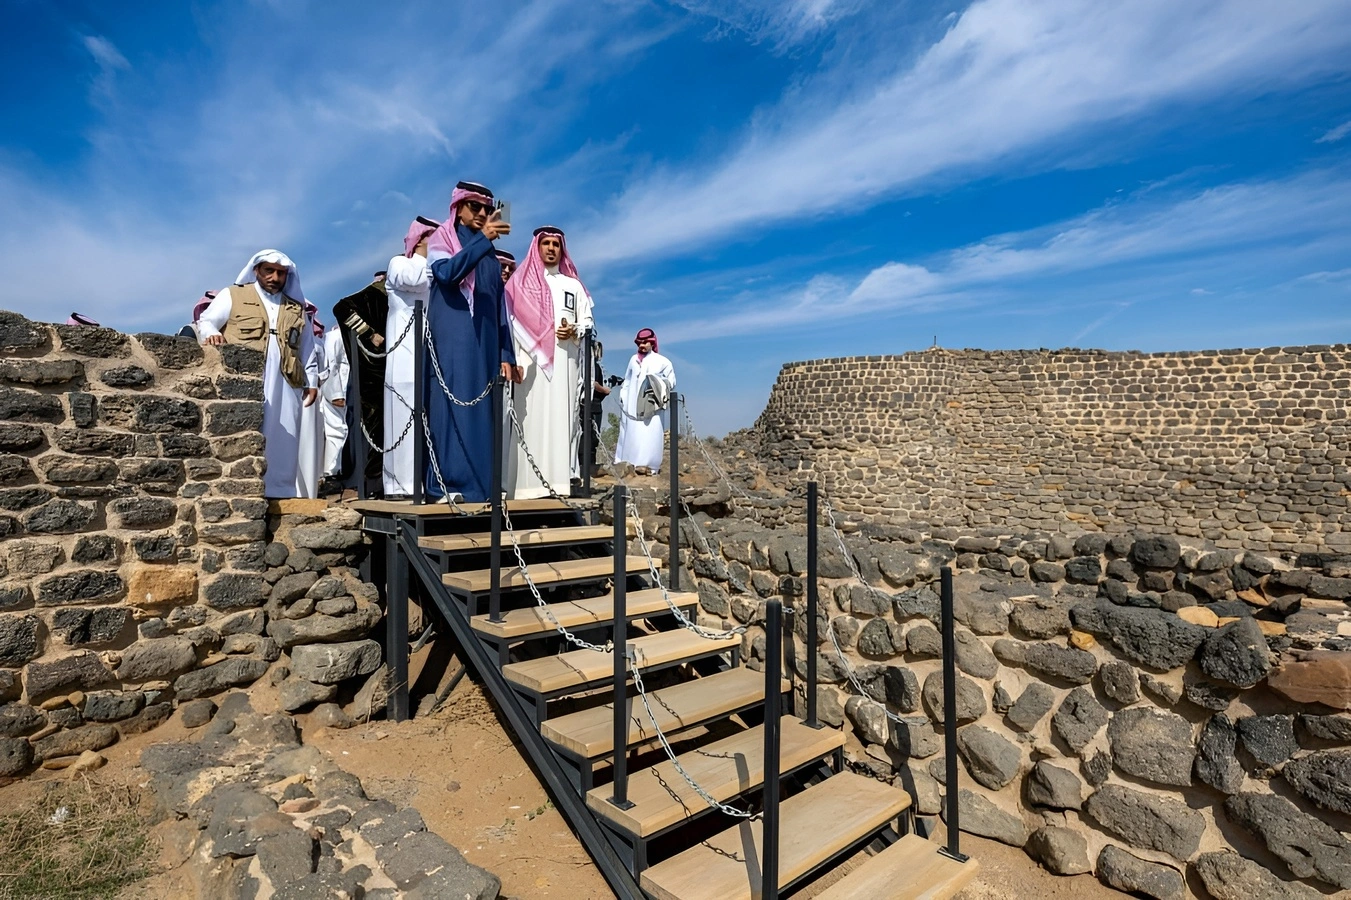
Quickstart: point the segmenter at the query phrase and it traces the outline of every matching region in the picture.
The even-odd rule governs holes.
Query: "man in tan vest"
[[[240,344],[265,352],[263,391],[265,452],[267,465],[263,494],[269,498],[299,497],[298,482],[299,446],[302,410],[312,405],[317,397],[322,352],[305,317],[303,294],[294,263],[278,250],[265,250],[255,254],[238,276],[234,285],[220,291],[198,319],[199,340],[205,345]]]

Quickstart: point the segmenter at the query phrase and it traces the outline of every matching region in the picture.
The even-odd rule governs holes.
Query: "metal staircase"
[[[784,678],[784,620],[795,613],[775,600],[765,603],[765,658],[753,669],[742,659],[743,629],[714,632],[692,622],[698,595],[680,590],[680,556],[673,550],[665,585],[656,580],[662,565],[650,555],[622,484],[606,499],[612,522],[599,524],[597,501],[509,500],[486,504],[353,501],[378,549],[367,577],[384,588],[387,604],[386,654],[392,677],[387,714],[397,721],[408,717],[409,599],[440,613],[435,629],[490,693],[555,803],[619,897],[727,900],[786,896],[866,850],[874,854],[825,890],[827,898],[949,898],[971,879],[977,866],[958,853],[956,805],[949,802],[951,844],[945,849],[912,833],[911,798],[904,791],[844,769],[844,734],[816,721],[815,652],[807,652],[805,717],[791,716],[792,666]],[[805,613],[809,648],[817,647],[814,528]],[[951,636],[951,581],[944,578],[944,630]],[[955,713],[949,709],[949,766],[955,765]],[[678,502],[672,502],[671,543],[679,536]],[[950,651],[945,660],[948,694],[955,682]]]

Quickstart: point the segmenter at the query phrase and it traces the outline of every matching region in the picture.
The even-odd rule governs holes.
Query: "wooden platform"
[[[548,563],[538,563],[527,566],[529,579],[537,585],[545,585],[604,578],[614,574],[614,561],[609,557],[601,557]],[[492,569],[481,569],[451,573],[442,576],[443,583],[452,589],[470,593],[483,593],[490,590]],[[501,569],[500,585],[503,589],[527,587],[526,576],[516,567]],[[630,575],[649,572],[649,563],[645,557],[629,556],[626,560],[626,570]],[[661,560],[655,560],[656,565],[659,569],[662,565]]]
[[[940,853],[938,844],[910,833],[882,852],[870,858],[860,866],[819,894],[816,900],[857,900],[862,897],[874,900],[948,900],[964,888],[977,874],[980,865],[972,858],[963,864]]]
[[[611,526],[597,525],[535,529],[519,529],[515,531],[503,531],[501,546],[509,551],[513,545],[524,547],[560,546],[607,541],[613,539],[614,531]],[[463,552],[485,552],[491,549],[491,532],[469,534],[423,537],[419,539],[419,545],[426,549],[450,553]],[[631,524],[628,530],[631,535],[634,530]]]
[[[762,701],[764,697],[764,674],[742,667],[649,693],[658,726],[669,736],[676,732],[731,713]],[[540,724],[541,735],[582,759],[593,759],[610,754],[613,749],[613,704],[606,704],[547,720]],[[634,698],[627,745],[632,746],[657,738],[640,699]],[[780,686],[786,691],[789,687],[786,681]]]
[[[551,656],[505,665],[502,672],[509,681],[537,694],[553,694],[582,686],[612,679],[615,662],[612,654],[588,649],[580,649]],[[739,634],[716,639],[705,638],[684,627],[631,639],[627,643],[634,652],[635,664],[640,671],[650,668],[663,667],[680,661],[739,648],[741,641]]]
[[[552,633],[555,629],[554,623],[539,605],[505,612],[501,623],[490,622],[487,613],[471,618],[471,625],[475,631],[500,639],[522,639],[539,634]],[[598,597],[552,604],[546,607],[560,625],[570,630],[613,622],[614,599],[612,593]],[[670,613],[670,608],[663,598],[661,588],[626,592],[627,617],[631,620]],[[692,592],[668,592],[671,602],[684,611],[697,605],[697,594]]]
[[[487,503],[458,503],[458,509],[445,502],[416,504],[409,500],[352,500],[342,504],[364,515],[426,517],[470,515],[482,515],[491,512],[491,505]],[[510,513],[569,511],[569,506],[553,498],[505,500],[505,507]],[[571,501],[584,508],[594,508],[594,501],[580,499]]]
[[[628,798],[635,806],[623,811],[608,801],[614,790],[610,784],[595,788],[587,794],[587,805],[596,813],[632,835],[649,836],[708,809],[706,801],[697,794],[669,761],[629,775]],[[764,777],[763,726],[758,726],[679,756],[680,764],[708,793],[721,802],[762,785]],[[845,743],[843,731],[832,728],[813,729],[791,715],[781,718],[780,753],[780,772],[787,772],[830,754]]]
[[[835,775],[780,804],[779,879],[780,886],[793,882],[898,817],[910,804],[909,794],[869,778],[847,772]],[[761,851],[762,821],[743,822],[651,868],[642,873],[640,886],[658,900],[750,900],[761,895]],[[870,894],[850,895],[871,900]]]

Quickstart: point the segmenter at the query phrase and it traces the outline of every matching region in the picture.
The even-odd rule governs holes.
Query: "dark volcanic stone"
[[[1236,757],[1237,729],[1227,715],[1219,712],[1208,721],[1202,731],[1199,742],[1195,774],[1201,781],[1227,794],[1237,793],[1242,788],[1244,779],[1243,771]]]
[[[265,603],[271,589],[262,576],[226,573],[217,577],[204,589],[204,598],[207,605],[217,610],[226,611],[258,607]]]
[[[957,720],[959,724],[976,720],[986,712],[987,707],[983,693],[977,683],[959,674],[956,678],[956,706]],[[929,674],[923,683],[922,696],[924,704],[931,718],[940,724],[944,722],[943,695],[943,675],[939,670]]]
[[[83,564],[105,561],[115,561],[120,557],[121,548],[118,539],[110,535],[101,534],[81,535],[77,540],[72,555],[72,562]]]
[[[131,610],[118,607],[103,607],[94,609],[68,608],[57,609],[53,617],[52,631],[61,636],[65,644],[73,646],[108,643],[116,639],[131,619]]]
[[[171,458],[203,458],[211,455],[211,447],[209,441],[197,435],[185,434],[164,434],[159,437],[159,442],[164,456]]]
[[[957,732],[958,749],[973,779],[982,785],[993,790],[997,790],[1009,784],[1018,774],[1021,768],[1022,754],[1018,747],[989,729],[976,725],[968,725]]]
[[[7,703],[0,706],[0,736],[7,737],[17,737],[26,735],[38,730],[45,724],[46,718],[39,710],[26,704],[18,703]]]
[[[153,375],[139,366],[129,365],[130,366],[115,367],[104,371],[100,376],[100,380],[106,385],[116,388],[135,388],[145,386],[153,382]]]
[[[95,519],[95,507],[68,500],[54,500],[26,513],[23,520],[25,529],[32,533],[60,534],[77,532],[85,528]]]
[[[1196,859],[1194,867],[1205,888],[1215,900],[1322,900],[1322,894],[1303,884],[1281,880],[1262,866],[1232,851],[1225,850],[1203,854]]]
[[[37,604],[43,606],[117,601],[125,594],[126,587],[121,577],[115,572],[108,572],[86,569],[70,574],[53,576],[41,582],[38,589]]]
[[[0,617],[0,666],[19,666],[37,657],[41,650],[41,620],[32,615],[20,616],[6,615]]]
[[[237,374],[259,375],[263,372],[264,355],[259,351],[240,345],[223,345],[217,348],[226,369]]]
[[[25,681],[29,697],[37,698],[78,690],[89,691],[114,681],[113,673],[107,669],[97,655],[86,652],[80,654],[51,661],[30,663],[27,669]]]
[[[1140,565],[1150,568],[1170,569],[1175,567],[1181,559],[1181,546],[1175,538],[1168,536],[1141,537],[1132,544],[1130,552],[1131,558]]]
[[[213,435],[227,435],[260,430],[262,425],[263,405],[261,401],[223,401],[209,404],[208,411],[207,433]]]
[[[1216,684],[1195,676],[1188,672],[1184,677],[1183,693],[1189,701],[1203,708],[1218,712],[1226,710],[1239,692],[1235,689]]]
[[[1081,759],[1080,767],[1086,781],[1095,787],[1105,782],[1112,771],[1112,759],[1110,753],[1104,750],[1098,750],[1091,755]]]
[[[136,536],[132,538],[133,549],[138,559],[149,562],[156,562],[171,561],[177,558],[178,543],[176,538],[169,534]]]
[[[36,426],[18,423],[0,422],[0,450],[9,451],[21,451],[30,450],[41,445],[44,439],[43,431]]]
[[[166,498],[138,497],[117,498],[110,502],[107,507],[110,518],[116,521],[122,528],[158,528],[170,525],[174,522],[177,512],[175,502]]]
[[[171,336],[152,333],[142,333],[135,336],[140,343],[155,359],[158,365],[164,368],[181,369],[197,365],[203,361],[204,355],[197,341],[189,337]]]
[[[1030,732],[1054,706],[1055,694],[1051,688],[1038,682],[1032,682],[1006,713],[1010,722],[1021,731]]]
[[[1102,882],[1118,890],[1157,900],[1181,900],[1185,895],[1184,877],[1176,870],[1168,866],[1144,860],[1108,843],[1100,852],[1097,863],[1097,875]]]
[[[115,691],[95,691],[87,695],[82,711],[84,718],[91,721],[102,722],[118,721],[135,715],[144,705],[145,695],[138,691],[125,692]]]
[[[1113,700],[1124,705],[1132,704],[1140,698],[1140,687],[1138,675],[1134,667],[1127,663],[1119,661],[1113,661],[1103,665],[1099,671],[1100,680],[1105,694]]]
[[[57,422],[63,419],[66,413],[57,397],[23,389],[0,387],[0,419],[31,422]]]
[[[1085,584],[1096,584],[1103,572],[1100,560],[1095,556],[1082,556],[1069,559],[1064,565],[1066,579],[1072,583]]]
[[[30,589],[26,584],[0,586],[0,611],[10,611],[28,607],[33,603]]]
[[[83,381],[85,374],[84,364],[73,360],[15,359],[0,362],[0,381],[16,384],[39,386],[57,385],[77,381]]]
[[[1086,684],[1091,680],[1097,668],[1097,659],[1093,654],[1071,647],[1064,647],[1047,642],[1024,643],[1010,639],[1003,639],[995,642],[994,653],[1003,662],[1013,665],[1021,665],[1034,672],[1073,684]]]
[[[1046,761],[1038,761],[1028,775],[1024,784],[1024,796],[1031,805],[1055,809],[1081,809],[1083,805],[1082,782],[1074,773],[1062,767],[1053,765]]]
[[[1086,811],[1106,829],[1136,847],[1164,852],[1184,862],[1197,851],[1206,827],[1204,817],[1181,801],[1168,799],[1118,785],[1103,785],[1087,800]]]
[[[1343,813],[1351,814],[1351,750],[1329,750],[1316,752],[1287,764],[1283,770],[1284,777],[1304,795],[1321,807]]]
[[[1267,715],[1241,718],[1236,722],[1239,739],[1243,748],[1261,765],[1276,766],[1288,759],[1299,748],[1295,737],[1293,715]]]
[[[1053,730],[1070,747],[1078,754],[1108,722],[1108,712],[1094,697],[1090,691],[1083,687],[1076,687],[1066,697],[1052,719]]]
[[[189,672],[179,677],[174,684],[175,693],[179,699],[191,699],[210,694],[231,686],[249,684],[265,673],[269,664],[264,660],[247,657],[232,657],[207,668]]]
[[[48,341],[48,332],[45,325],[33,322],[18,313],[7,310],[0,310],[0,351],[7,354],[12,352],[37,350],[45,347]]]
[[[54,432],[54,439],[58,448],[71,453],[101,455],[113,457],[123,457],[131,454],[134,447],[135,439],[133,435],[103,430],[82,428],[76,429],[57,428]]]
[[[1089,533],[1080,536],[1074,541],[1073,552],[1079,556],[1097,557],[1105,553],[1110,539],[1107,535],[1099,533]]]
[[[1351,717],[1343,716],[1325,716],[1302,714],[1298,717],[1298,724],[1302,732],[1314,740],[1327,741],[1338,743],[1351,743]]]
[[[1297,878],[1314,878],[1343,889],[1351,889],[1351,843],[1335,829],[1318,819],[1301,811],[1287,799],[1273,795],[1248,792],[1229,797],[1223,805],[1228,818],[1264,841],[1268,849],[1284,861]]]
[[[1200,668],[1210,677],[1243,688],[1252,687],[1265,678],[1271,669],[1270,652],[1264,635],[1254,618],[1241,618],[1218,630],[1202,644],[1199,659]]]
[[[1167,785],[1190,786],[1195,753],[1190,723],[1176,714],[1147,707],[1137,707],[1116,712],[1108,727],[1108,738],[1116,768],[1135,777]]]
[[[920,687],[916,676],[909,668],[893,665],[883,668],[883,682],[887,702],[902,712],[913,712],[919,709],[921,701]]]
[[[1077,628],[1098,635],[1105,635],[1131,660],[1156,669],[1172,669],[1183,665],[1194,657],[1197,649],[1209,636],[1209,629],[1186,622],[1174,614],[1159,610],[1116,606],[1101,598],[1074,606],[1071,610],[1071,618]]]
[[[201,427],[201,411],[197,404],[190,400],[172,397],[150,396],[141,396],[136,398],[132,422],[133,430],[151,433],[197,432]]]
[[[76,354],[100,358],[125,357],[128,353],[127,336],[109,328],[58,324],[52,326],[60,341],[62,349]]]

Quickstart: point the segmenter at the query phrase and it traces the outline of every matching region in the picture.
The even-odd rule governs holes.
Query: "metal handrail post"
[[[763,761],[764,771],[761,857],[762,861],[761,897],[765,900],[778,900],[780,755],[782,637],[783,606],[780,601],[769,601],[766,612],[766,642]]]
[[[367,499],[368,494],[367,475],[366,471],[369,460],[369,449],[366,442],[362,418],[364,411],[362,401],[360,381],[360,361],[361,353],[358,333],[353,329],[349,329],[348,334],[349,378],[350,394],[354,407],[354,429],[349,430],[349,439],[355,442],[354,459],[354,475],[357,480],[358,499]]]
[[[626,583],[627,579],[626,551],[626,521],[627,491],[623,485],[614,487],[613,538],[614,560],[613,599],[613,729],[613,794],[609,802],[620,809],[631,809],[634,805],[627,797],[628,753],[627,743],[629,723],[626,682],[627,643],[626,639],[627,621]]]
[[[495,376],[491,393],[492,421],[492,450],[490,494],[489,499],[491,516],[489,622],[500,623],[505,620],[501,608],[501,545],[503,522],[503,457],[504,401],[504,382],[499,372]]]
[[[672,391],[670,395],[669,409],[670,455],[670,497],[669,501],[670,527],[668,542],[670,553],[670,565],[669,586],[671,590],[680,590],[680,542],[679,519],[680,500],[679,471],[680,398],[678,393]]]
[[[949,857],[964,863],[968,858],[959,849],[960,837],[958,773],[956,680],[953,572],[949,566],[943,566],[940,573],[941,581],[940,596],[943,657],[942,665],[943,675],[944,734],[946,761],[946,805],[947,845],[940,851]]]
[[[807,633],[806,662],[806,725],[818,729],[822,727],[817,714],[818,654],[819,643],[818,626],[819,589],[818,584],[818,483],[812,480],[807,486],[807,578],[806,629]]]
[[[421,304],[415,303],[413,313],[414,386],[413,393],[413,452],[413,504],[424,504],[426,499],[425,482],[427,466],[423,413],[425,404],[424,389],[425,370],[424,355],[428,351],[423,342],[423,318],[425,311]]]
[[[584,334],[582,359],[584,370],[582,381],[583,385],[581,436],[581,480],[580,497],[591,497],[591,483],[595,452],[595,436],[593,426],[595,380],[594,363],[594,334],[589,330]]]
[[[397,722],[407,720],[409,711],[408,670],[409,645],[408,638],[409,570],[407,560],[395,536],[386,537],[386,612],[385,649],[390,681],[387,697],[387,714],[390,720]],[[394,518],[396,534],[402,520]]]

